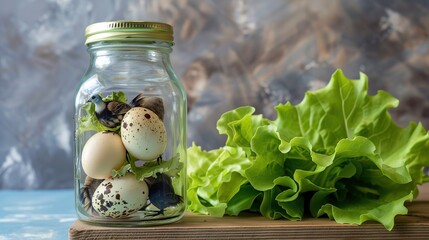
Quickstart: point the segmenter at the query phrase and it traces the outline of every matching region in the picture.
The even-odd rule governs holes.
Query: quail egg
[[[145,181],[138,181],[132,173],[127,173],[126,175],[116,178],[104,180],[97,188],[92,198],[92,207],[102,216],[114,218],[121,218],[126,217],[136,212],[146,205],[148,198],[148,186]]]
[[[99,132],[92,136],[88,139],[83,148],[81,158],[82,167],[87,176],[96,179],[104,179],[110,177],[113,169],[118,169],[122,166],[126,159],[126,150],[121,140],[121,138],[118,134],[111,132]]]
[[[128,111],[123,118],[121,128],[121,136],[123,144],[129,153],[134,157],[140,160],[148,161],[157,159],[165,150],[167,142],[166,130],[163,122],[154,112],[146,108],[136,107]]]

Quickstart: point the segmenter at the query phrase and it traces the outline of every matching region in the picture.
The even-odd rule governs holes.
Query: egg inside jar
[[[80,155],[82,169],[86,176],[80,192],[82,206],[89,216],[108,221],[117,221],[117,219],[158,219],[184,210],[184,204],[182,195],[185,190],[175,187],[175,182],[180,180],[178,174],[183,166],[180,161],[179,154],[172,148],[168,146],[168,128],[164,122],[164,106],[163,99],[159,96],[147,96],[141,92],[134,95],[131,101],[127,101],[127,97],[124,92],[118,91],[105,96],[99,93],[90,96],[83,108],[87,113],[79,120],[83,123],[78,131],[87,134],[93,132],[84,144]]]

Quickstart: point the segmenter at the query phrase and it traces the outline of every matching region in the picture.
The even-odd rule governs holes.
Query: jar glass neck
[[[92,58],[101,57],[116,56],[120,55],[122,59],[127,59],[128,57],[134,59],[140,57],[151,60],[156,61],[157,59],[162,60],[162,58],[168,58],[170,53],[172,52],[172,45],[167,43],[160,42],[160,43],[104,43],[98,43],[88,46],[88,51]]]

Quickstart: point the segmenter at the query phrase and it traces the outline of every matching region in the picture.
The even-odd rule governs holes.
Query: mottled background
[[[165,1],[44,0],[0,0],[0,189],[71,188],[73,183],[73,165],[72,158],[74,89],[86,69],[89,60],[84,43],[84,28],[93,22],[125,19],[161,21],[172,24],[175,29],[175,46],[171,61],[187,88],[189,100],[189,143],[194,141],[208,150],[223,145],[225,138],[217,134],[215,124],[221,113],[241,105],[254,105],[260,113],[270,118],[274,117],[273,107],[280,102],[300,102],[306,90],[319,88],[325,85],[336,68],[342,68],[347,76],[357,78],[359,71],[365,72],[370,78],[370,90],[373,94],[380,89],[388,91],[400,100],[400,106],[391,113],[401,126],[412,120],[421,122],[429,129],[429,1],[374,0],[264,1],[195,1],[191,0]]]

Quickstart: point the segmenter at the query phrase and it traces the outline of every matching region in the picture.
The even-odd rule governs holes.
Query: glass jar
[[[173,30],[170,25],[156,22],[117,21],[92,24],[86,28],[85,34],[90,60],[89,66],[77,89],[75,101],[75,205],[79,219],[86,222],[104,225],[137,226],[153,225],[169,223],[179,220],[183,215],[185,210],[186,148],[186,94],[171,65],[169,55],[172,51],[173,41]]]

